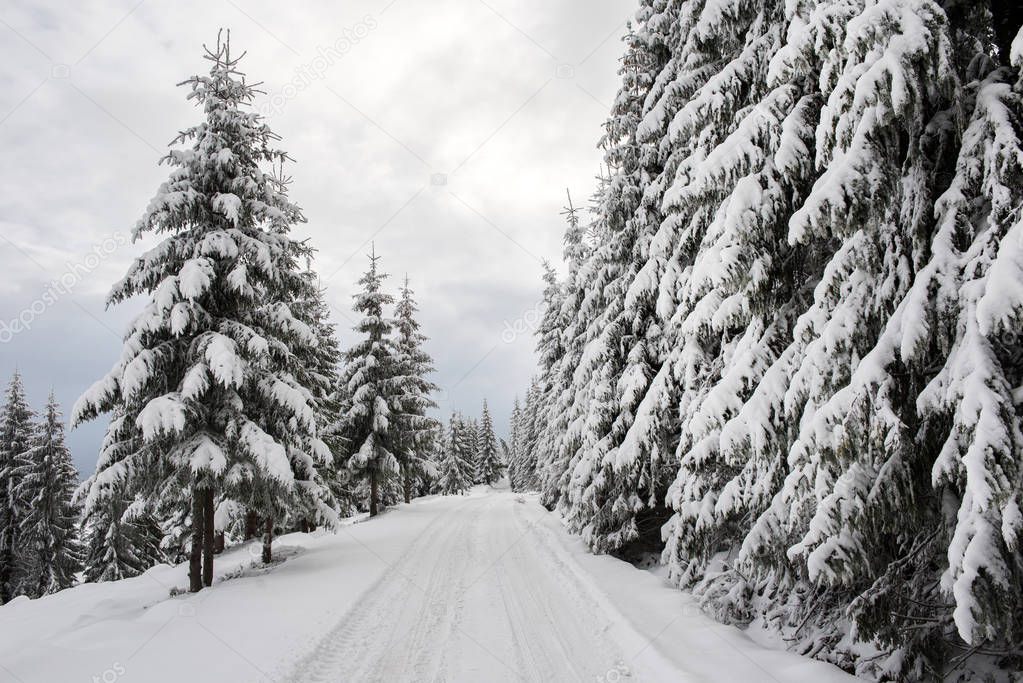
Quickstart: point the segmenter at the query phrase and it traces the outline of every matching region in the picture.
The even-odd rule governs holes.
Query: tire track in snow
[[[299,664],[287,680],[321,682],[348,680],[389,682],[399,680],[444,680],[442,661],[445,652],[437,641],[440,634],[457,628],[457,613],[473,548],[468,541],[479,518],[470,511],[487,499],[468,499],[461,505],[441,513],[393,563]]]
[[[449,524],[444,535],[434,541],[438,548],[450,548],[454,551],[433,553],[436,557],[421,599],[409,600],[409,604],[418,606],[417,613],[412,615],[410,620],[414,622],[409,630],[390,644],[403,650],[404,657],[381,658],[374,679],[380,681],[409,680],[437,680],[442,666],[443,651],[435,647],[440,633],[450,633],[458,627],[458,618],[464,587],[465,567],[471,563],[473,548],[469,541],[479,518],[475,514],[467,518],[464,513],[456,518],[459,524]]]
[[[356,680],[372,662],[365,658],[366,652],[374,646],[373,640],[388,623],[380,620],[381,615],[374,608],[380,605],[394,604],[394,597],[400,597],[401,592],[418,590],[405,573],[405,562],[425,545],[436,540],[437,536],[444,531],[444,523],[453,514],[453,510],[440,515],[426,527],[420,535],[382,574],[319,642],[294,668],[293,672],[286,680],[290,681],[331,682],[344,679]]]
[[[519,512],[523,507],[516,504],[510,516],[517,524],[511,525],[524,535],[514,550],[501,559],[501,573],[507,578],[518,605],[517,614],[524,615],[524,623],[530,634],[541,635],[527,639],[528,647],[540,653],[539,657],[549,665],[543,676],[533,680],[575,680],[579,681],[602,680],[618,659],[617,646],[605,637],[605,629],[597,626],[610,620],[596,605],[590,597],[582,594],[575,576],[551,554],[550,548],[541,541],[543,531],[534,520],[524,520]]]
[[[547,543],[546,531],[524,516],[522,507],[508,494],[496,493],[481,497],[444,499],[437,513],[416,538],[296,666],[289,680],[317,683],[348,681],[391,683],[402,681],[592,681],[609,673],[622,658],[606,632],[611,620],[573,571]]]

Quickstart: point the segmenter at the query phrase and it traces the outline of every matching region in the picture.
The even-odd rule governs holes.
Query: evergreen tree
[[[434,425],[425,441],[425,450],[421,450],[418,454],[420,458],[419,465],[424,471],[413,480],[412,498],[433,494],[440,493],[441,463],[447,448],[446,426],[443,422],[435,420]]]
[[[16,470],[17,486],[15,494],[23,507],[18,533],[18,561],[21,567],[21,592],[32,597],[40,597],[72,586],[82,565],[82,546],[78,535],[79,508],[71,501],[78,484],[78,475],[65,442],[64,427],[55,397],[51,391],[42,423],[37,430],[31,446],[22,456]]]
[[[565,286],[559,279],[556,271],[550,263],[543,262],[544,273],[543,277],[544,287],[542,304],[543,314],[536,330],[537,343],[536,350],[538,355],[540,370],[537,386],[536,410],[541,425],[553,424],[556,417],[553,412],[555,396],[557,392],[557,369],[564,356],[564,341],[561,310],[565,297]],[[542,425],[536,432],[537,446],[541,448],[545,435]]]
[[[19,555],[22,544],[19,538],[21,525],[26,513],[25,504],[18,496],[22,458],[31,446],[35,435],[34,416],[27,402],[20,374],[16,371],[12,377],[5,396],[3,408],[0,414],[0,604],[8,602],[15,596],[22,577],[19,572]]]
[[[230,51],[230,42],[219,36],[215,49],[206,49],[211,72],[185,80],[190,99],[203,108],[204,121],[181,132],[165,160],[174,169],[135,228],[134,239],[153,232],[164,240],[137,260],[109,296],[110,305],[141,294],[150,300],[127,334],[122,360],[81,398],[73,413],[74,425],[110,410],[118,415],[133,447],[102,453],[98,469],[111,481],[127,481],[126,490],[137,492],[174,515],[178,528],[190,525],[190,589],[195,592],[212,581],[215,503],[228,499],[261,513],[268,542],[276,520],[292,508],[297,498],[327,498],[320,481],[309,474],[329,452],[317,435],[315,398],[305,381],[318,338],[300,312],[313,284],[300,267],[312,248],[288,236],[293,224],[305,221],[299,208],[289,200],[282,168],[288,155],[275,147],[278,138],[257,114],[247,110],[255,94]]]
[[[471,462],[465,458],[465,438],[466,426],[457,414],[451,414],[444,451],[439,462],[439,485],[441,493],[448,495],[464,493],[472,484],[473,471]]]
[[[501,461],[505,464],[505,468],[508,473],[510,483],[511,480],[511,471],[508,463],[512,462],[513,459],[512,454],[512,449],[510,443],[503,438],[498,439],[500,456]]]
[[[345,352],[340,353],[341,362],[332,390],[328,398],[331,408],[327,417],[328,423],[324,431],[324,438],[334,455],[334,475],[328,483],[335,498],[339,503],[341,511],[346,511],[349,515],[357,512],[366,497],[358,494],[359,481],[349,466],[348,462],[352,441],[347,430],[348,424],[345,416],[352,406],[351,395],[348,389],[345,365]]]
[[[76,493],[76,501],[82,505],[83,521],[82,527],[87,539],[84,563],[84,579],[90,582],[113,581],[138,575],[164,560],[162,545],[164,538],[163,530],[141,494],[134,494],[127,489],[130,481],[117,466],[139,445],[136,433],[124,419],[122,410],[115,409],[101,446],[97,471],[81,485]]]
[[[507,443],[506,458],[509,480],[512,490],[517,491],[522,490],[523,478],[525,474],[522,470],[524,466],[523,457],[523,440],[522,436],[523,418],[523,413],[518,396],[516,396],[513,403],[513,407],[510,419],[509,442]]]
[[[392,338],[393,322],[384,316],[384,307],[393,303],[393,298],[382,290],[382,281],[387,276],[378,271],[379,257],[374,252],[369,256],[370,268],[357,282],[363,288],[355,296],[355,310],[363,316],[354,329],[363,337],[345,353],[346,363],[343,380],[350,402],[343,417],[345,434],[350,444],[349,467],[358,476],[369,481],[369,511],[371,516],[378,514],[382,487],[399,473],[398,449],[400,442],[395,416],[401,413],[404,384],[396,348]]]
[[[542,464],[534,465],[543,503],[551,508],[560,498],[560,484],[572,456],[579,448],[584,422],[571,410],[576,398],[573,385],[584,362],[583,354],[593,295],[583,281],[594,275],[586,266],[592,254],[577,210],[573,205],[567,192],[568,204],[564,212],[568,225],[565,233],[563,256],[569,268],[565,283],[558,283],[552,267],[545,267],[544,315],[538,335],[538,350],[541,355],[541,376],[545,378],[545,392],[534,399],[539,403],[534,409],[541,411],[533,451],[547,454]]]
[[[458,413],[457,428],[454,432],[455,436],[455,446],[459,454],[462,465],[462,477],[466,483],[466,489],[476,484],[476,475],[478,433],[478,427],[474,420]]]
[[[433,467],[426,455],[432,448],[431,442],[440,423],[426,415],[428,409],[438,407],[429,395],[439,388],[426,378],[433,370],[433,359],[422,349],[427,337],[420,332],[420,326],[416,318],[418,310],[406,276],[395,311],[396,345],[396,361],[400,378],[399,391],[400,412],[396,416],[396,430],[399,443],[396,452],[401,470],[403,495],[406,503],[411,501],[417,482],[426,483],[433,474]]]
[[[339,407],[335,392],[339,379],[338,371],[342,355],[336,333],[336,327],[329,319],[329,310],[315,272],[308,270],[303,274],[308,283],[302,298],[296,300],[294,308],[296,318],[308,325],[316,340],[315,344],[305,350],[305,356],[297,368],[299,383],[310,390],[315,413],[316,437],[308,440],[308,452],[314,455],[296,467],[297,498],[295,506],[287,512],[287,519],[282,520],[287,528],[308,531],[324,524],[332,527],[341,511],[351,511],[351,502],[343,492],[344,469],[339,459],[343,448],[331,430]]]
[[[539,475],[541,464],[548,464],[549,460],[539,458],[537,451],[537,435],[539,428],[544,425],[540,422],[539,412],[541,407],[539,403],[540,395],[538,384],[534,378],[527,392],[525,403],[523,407],[520,426],[520,456],[516,467],[519,490],[535,490],[540,486]],[[540,501],[544,502],[543,496]]]
[[[145,504],[141,499],[131,501],[122,496],[104,496],[104,506],[94,506],[91,515],[86,519],[87,539],[84,563],[84,580],[90,582],[114,581],[139,575],[151,567],[164,561],[161,547],[162,531],[154,516],[144,511]]]
[[[463,427],[461,445],[463,456],[470,465],[469,479],[471,484],[477,484],[481,483],[479,479],[480,451],[481,440],[480,427],[478,420],[474,418],[468,418],[463,420]]]
[[[501,477],[504,466],[500,458],[496,437],[494,433],[493,424],[486,400],[484,399],[481,418],[478,430],[478,439],[479,457],[476,467],[476,481],[481,484],[492,485]]]

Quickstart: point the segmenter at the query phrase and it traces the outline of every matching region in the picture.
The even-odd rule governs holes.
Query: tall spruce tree
[[[480,445],[481,441],[480,436],[480,428],[479,421],[474,418],[466,418],[463,416],[463,429],[461,433],[461,445],[463,456],[470,465],[470,474],[469,476],[471,484],[479,484]]]
[[[370,267],[358,282],[362,290],[354,295],[355,310],[363,316],[354,329],[363,337],[345,353],[346,364],[342,380],[350,401],[343,416],[344,430],[350,449],[348,464],[353,473],[369,482],[368,506],[371,517],[379,513],[382,487],[399,474],[400,467],[397,452],[400,445],[396,416],[402,412],[402,371],[392,335],[395,323],[384,315],[384,307],[393,303],[393,297],[382,291],[382,283],[386,276],[377,269],[379,259],[374,250],[369,256]]]
[[[21,524],[26,512],[24,501],[19,498],[20,468],[24,454],[31,447],[35,434],[34,415],[27,402],[21,375],[16,371],[13,375],[7,389],[0,418],[0,604],[8,602],[17,594],[21,579],[18,557],[22,545],[19,539]]]
[[[451,415],[445,441],[445,445],[439,464],[439,490],[446,495],[459,494],[464,493],[473,483],[473,465],[466,457],[466,425],[456,413]]]
[[[395,311],[396,342],[395,349],[399,380],[399,398],[400,410],[396,417],[397,446],[396,451],[401,472],[403,497],[407,504],[411,501],[417,482],[426,482],[433,474],[432,464],[427,456],[432,447],[431,442],[440,423],[425,414],[430,409],[438,406],[429,395],[439,388],[426,378],[433,370],[433,360],[422,347],[428,338],[420,332],[420,325],[416,317],[418,310],[406,275]]]
[[[548,391],[540,400],[549,416],[542,419],[542,426],[537,435],[535,450],[549,454],[536,474],[541,483],[541,498],[550,506],[560,498],[560,480],[579,444],[583,421],[571,410],[575,397],[572,384],[582,364],[589,310],[593,295],[582,284],[581,278],[589,278],[594,273],[586,268],[592,246],[585,238],[586,229],[567,191],[568,205],[563,212],[569,224],[565,232],[563,256],[568,268],[565,283],[558,284],[551,268],[545,273],[544,316],[541,322],[541,330],[548,326],[561,332],[556,340],[541,334],[538,343],[544,377],[548,378]],[[560,304],[557,309],[550,308]]]
[[[523,413],[518,396],[516,396],[513,403],[513,407],[510,419],[509,440],[507,444],[507,465],[510,487],[515,491],[523,490],[523,478],[525,473],[522,471],[525,465],[523,461],[523,437],[522,433],[523,421]]]
[[[544,424],[540,421],[538,413],[541,407],[539,403],[540,392],[535,377],[527,391],[525,402],[523,406],[520,428],[520,456],[516,469],[518,473],[519,490],[535,490],[541,485],[538,471],[544,464],[549,463],[548,459],[539,457],[537,450],[537,432]]]
[[[19,522],[18,541],[18,560],[21,578],[21,592],[32,597],[39,597],[73,586],[82,567],[83,550],[79,535],[79,509],[73,502],[73,495],[78,485],[78,475],[65,442],[64,427],[55,397],[51,391],[43,418],[30,447],[22,456],[16,471],[17,483],[15,495],[23,506],[23,514]]]
[[[128,489],[153,500],[169,502],[179,522],[187,519],[191,530],[189,563],[190,590],[197,591],[212,581],[215,502],[227,498],[260,512],[268,540],[276,520],[294,505],[297,496],[324,498],[321,483],[309,474],[329,451],[316,436],[316,407],[312,391],[304,382],[318,338],[300,312],[303,301],[310,300],[312,283],[300,267],[312,248],[288,236],[293,225],[305,221],[299,208],[290,201],[282,168],[289,157],[275,146],[278,139],[257,113],[248,110],[257,90],[238,69],[239,58],[231,53],[229,37],[219,34],[215,48],[205,50],[210,72],[184,81],[190,100],[203,109],[204,121],[181,132],[164,161],[174,169],[133,231],[135,240],[150,232],[164,239],[134,262],[126,277],[113,288],[108,301],[113,305],[140,294],[150,300],[127,334],[121,361],[80,399],[72,415],[74,424],[114,410],[131,436],[132,447],[102,454],[95,483],[126,480]]]
[[[493,427],[493,423],[486,400],[484,400],[478,431],[478,439],[479,457],[476,466],[476,479],[480,484],[492,485],[499,480],[504,469]]]
[[[296,478],[298,495],[296,504],[282,521],[287,529],[310,531],[323,523],[332,527],[341,511],[350,511],[351,502],[343,492],[344,473],[339,458],[343,448],[332,429],[339,406],[335,392],[339,378],[339,365],[342,357],[335,326],[330,320],[324,291],[319,284],[317,275],[311,270],[306,270],[303,274],[308,283],[301,298],[295,300],[295,316],[309,326],[317,342],[307,350],[302,363],[298,365],[299,382],[308,388],[312,396],[316,424],[315,437],[308,441],[309,452],[316,456],[304,461]]]

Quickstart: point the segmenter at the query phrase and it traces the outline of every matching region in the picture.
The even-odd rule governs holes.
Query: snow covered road
[[[353,608],[304,660],[291,678],[306,681],[424,681],[443,680],[542,681],[595,680],[625,663],[625,656],[605,632],[612,621],[544,543],[535,522],[509,493],[442,502],[434,519]]]
[[[185,586],[185,567],[159,567],[138,578],[111,584],[87,585],[36,601],[18,600],[0,610],[0,681],[299,681],[606,681],[851,681],[834,667],[759,646],[735,629],[719,625],[700,614],[684,594],[665,587],[657,577],[611,558],[588,555],[533,498],[499,490],[424,499],[326,536],[289,535],[279,540],[276,551],[289,559],[268,572],[247,568],[252,559],[244,547],[223,555],[217,585],[196,595],[169,597],[168,586]]]

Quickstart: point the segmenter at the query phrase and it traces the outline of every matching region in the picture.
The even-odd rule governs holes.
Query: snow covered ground
[[[468,496],[426,498],[391,510],[371,521],[351,524],[336,534],[282,536],[274,548],[284,561],[268,570],[251,567],[259,547],[233,549],[220,557],[217,584],[199,594],[171,596],[171,589],[186,587],[186,566],[154,568],[143,576],[116,583],[88,584],[37,600],[19,599],[0,609],[0,681],[34,682],[73,681],[425,681],[811,681],[818,683],[853,679],[832,666],[759,646],[741,632],[703,617],[684,594],[666,587],[656,576],[609,557],[590,556],[533,498],[501,490],[475,490]]]

